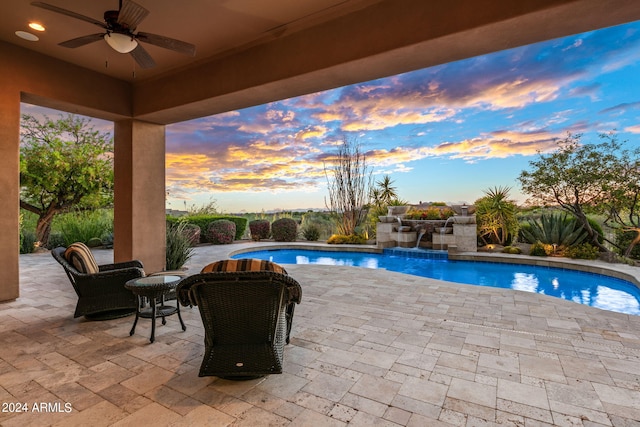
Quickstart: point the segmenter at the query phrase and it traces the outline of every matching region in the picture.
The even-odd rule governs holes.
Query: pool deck
[[[105,426],[154,425],[313,426],[582,426],[638,426],[640,418],[640,317],[610,312],[538,294],[450,283],[386,271],[337,266],[287,265],[287,270],[302,286],[303,298],[295,313],[291,342],[285,349],[284,373],[242,383],[197,375],[203,352],[203,330],[197,309],[183,309],[187,332],[181,330],[176,316],[167,318],[167,325],[157,327],[155,344],[149,343],[150,323],[141,318],[134,336],[128,336],[133,317],[102,322],[91,322],[72,318],[76,297],[60,265],[47,253],[20,256],[21,298],[0,305],[0,403],[23,402],[29,406],[29,413],[0,412],[1,426]],[[231,245],[198,247],[188,265],[189,274],[240,249],[263,249],[272,243],[245,242]],[[608,268],[638,277],[637,266],[588,264]],[[60,404],[60,411],[32,412],[33,405],[43,403]],[[111,262],[113,251],[95,250],[99,263]],[[64,412],[64,403],[70,404],[70,412]]]

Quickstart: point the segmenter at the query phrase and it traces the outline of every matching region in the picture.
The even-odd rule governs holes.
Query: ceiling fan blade
[[[56,6],[41,2],[32,2],[31,5],[71,17],[91,23],[107,30],[107,25],[103,22],[62,8]]]
[[[155,62],[146,50],[139,44],[136,48],[130,52],[131,55],[139,66],[144,69],[152,68],[156,66]]]
[[[117,23],[124,27],[129,29],[133,31],[147,16],[150,12],[148,10],[134,2],[125,0],[122,4],[122,7],[119,12],[118,17]]]
[[[174,51],[191,56],[195,56],[195,45],[167,37],[145,32],[140,32],[136,34],[137,40]]]
[[[64,47],[71,48],[77,48],[96,41],[102,40],[104,36],[104,33],[96,33],[98,34],[93,34],[80,37],[72,39],[59,43],[59,45]]]

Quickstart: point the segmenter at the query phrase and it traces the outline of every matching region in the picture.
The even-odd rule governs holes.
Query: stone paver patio
[[[203,330],[197,309],[183,309],[187,332],[181,330],[176,316],[168,317],[166,326],[157,326],[155,343],[149,344],[150,322],[142,318],[134,336],[128,336],[133,317],[102,322],[90,322],[72,318],[76,297],[62,269],[48,253],[21,256],[21,298],[0,305],[0,425],[4,427],[23,426],[140,426],[144,425],[275,426],[576,426],[640,426],[640,317],[604,311],[537,294],[453,284],[380,270],[327,266],[286,266],[303,288],[303,302],[296,308],[291,343],[286,347],[284,373],[242,383],[197,375],[203,352]],[[248,244],[199,248],[188,266],[192,274],[211,261],[226,257],[228,251]],[[111,262],[112,251],[96,250],[100,263]],[[16,413],[15,403],[27,404],[28,413]]]

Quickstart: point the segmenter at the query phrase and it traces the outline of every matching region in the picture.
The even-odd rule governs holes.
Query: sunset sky
[[[327,191],[324,162],[344,137],[359,142],[377,181],[387,174],[391,176],[401,198],[414,204],[420,201],[472,202],[483,195],[483,190],[497,186],[510,186],[512,197],[522,203],[526,198],[520,192],[517,177],[539,151],[547,152],[556,148],[556,140],[570,133],[582,133],[584,143],[598,143],[598,134],[615,130],[628,147],[640,143],[640,21],[629,24],[522,47],[394,76],[168,126],[166,154],[168,208],[178,209],[215,200],[221,210],[227,212],[255,212],[283,209],[324,208]],[[34,107],[24,104],[23,113]]]

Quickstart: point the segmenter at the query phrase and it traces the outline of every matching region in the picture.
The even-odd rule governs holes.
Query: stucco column
[[[18,298],[19,294],[19,191],[20,184],[19,173],[20,96],[19,91],[4,87],[0,85],[0,135],[0,202],[3,206],[0,210],[0,258],[2,262],[2,280],[0,280],[0,301],[12,300]]]
[[[114,161],[115,185],[114,218],[114,261],[119,262],[137,259],[142,261],[147,273],[163,270],[165,265],[166,230],[165,207],[165,126],[134,120],[115,121],[114,132],[115,156]]]

